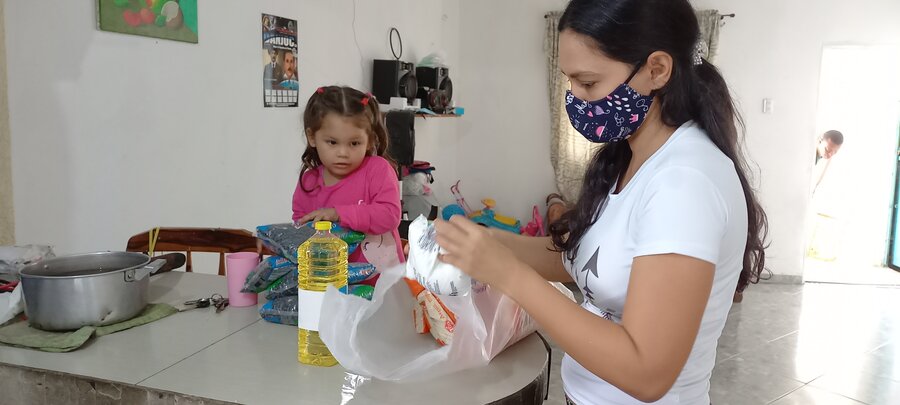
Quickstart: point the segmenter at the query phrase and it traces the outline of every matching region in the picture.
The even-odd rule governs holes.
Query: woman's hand
[[[328,221],[336,223],[339,222],[339,217],[337,211],[333,208],[323,208],[310,212],[301,218],[296,222],[302,223],[306,223],[311,221],[315,222],[320,221]]]
[[[441,256],[441,260],[458,268],[478,281],[491,285],[503,291],[509,286],[509,282],[515,280],[519,271],[525,268],[512,251],[505,246],[492,236],[490,230],[475,223],[461,216],[454,216],[448,221],[437,220],[435,226],[437,242],[447,252]]]

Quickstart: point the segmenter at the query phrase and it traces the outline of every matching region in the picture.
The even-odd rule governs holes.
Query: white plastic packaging
[[[406,277],[415,280],[428,290],[438,295],[447,296],[466,296],[471,292],[474,281],[466,274],[459,269],[439,260],[438,255],[443,252],[436,240],[436,235],[433,224],[429,223],[425,217],[420,215],[417,219],[412,222],[409,227],[409,254],[406,266]]]

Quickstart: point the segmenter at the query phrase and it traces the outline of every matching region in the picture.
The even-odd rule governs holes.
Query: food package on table
[[[291,271],[297,272],[297,265],[283,257],[277,256],[270,256],[260,262],[260,264],[248,275],[242,288],[241,292],[246,293],[258,293],[263,291]]]
[[[297,326],[298,322],[298,296],[296,295],[280,297],[266,302],[259,310],[260,317],[269,322]]]
[[[296,264],[297,262],[297,248],[316,233],[312,223],[296,226],[291,223],[282,223],[280,224],[263,225],[257,227],[257,236],[270,250]],[[341,227],[336,224],[332,224],[332,234],[340,238],[348,244],[348,255],[353,253],[361,241],[365,239],[365,234]]]
[[[439,260],[438,256],[442,251],[436,240],[436,235],[433,224],[429,222],[424,216],[420,216],[409,225],[409,254],[406,265],[406,277],[415,280],[428,290],[438,295],[459,296],[465,296],[469,294],[475,281],[456,267]]]
[[[439,298],[429,291],[416,281],[405,277],[405,281],[409,287],[410,291],[419,304],[413,308],[413,316],[415,328],[418,334],[430,333],[441,346],[451,343],[456,322],[456,316],[441,302]]]

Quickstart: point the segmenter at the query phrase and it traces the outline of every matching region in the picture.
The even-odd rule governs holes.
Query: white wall
[[[253,229],[258,224],[288,220],[303,144],[301,136],[301,108],[266,109],[261,106],[260,14],[264,12],[299,19],[301,100],[320,85],[339,83],[369,89],[372,57],[389,57],[388,29],[395,25],[404,34],[404,59],[417,60],[434,49],[447,48],[450,63],[458,65],[458,5],[453,1],[390,0],[358,3],[355,23],[360,51],[355,44],[352,26],[354,1],[311,1],[277,0],[251,1],[225,0],[199,2],[199,45],[97,31],[93,2],[38,2],[17,0],[6,2],[5,22],[8,63],[12,162],[17,243],[53,243],[59,253],[123,249],[128,236],[155,226],[215,226]],[[419,122],[420,158],[437,163],[439,174],[455,172],[456,159],[434,155],[455,144],[456,128],[451,119]]]
[[[461,0],[460,49],[465,81],[457,86],[459,92],[458,103],[466,107],[466,115],[460,124],[459,157],[459,176],[462,180],[461,190],[473,208],[480,207],[481,198],[492,197],[497,201],[499,213],[517,217],[525,223],[530,220],[532,205],[539,205],[543,213],[545,196],[556,189],[550,158],[550,131],[547,82],[548,78],[546,57],[543,48],[545,27],[544,14],[549,11],[562,10],[567,0],[495,0],[491,1]]]
[[[768,252],[770,268],[778,274],[800,275],[802,271],[805,217],[809,204],[807,192],[813,163],[814,139],[817,134],[816,118],[821,55],[825,44],[897,44],[900,38],[900,3],[892,0],[871,0],[864,2],[848,2],[836,0],[760,0],[751,2],[732,0],[693,0],[694,7],[719,9],[722,13],[736,13],[736,18],[728,20],[722,31],[717,62],[742,105],[747,125],[747,141],[751,155],[759,165],[761,173],[760,182],[762,200],[769,216],[772,245]],[[768,97],[776,101],[773,114],[761,114],[761,100]],[[848,146],[861,141],[865,134],[846,134]]]
[[[7,80],[6,69],[6,59],[3,23],[3,11],[5,7],[5,0],[0,0],[0,245],[8,245],[14,243],[14,216],[13,211],[12,184],[10,142],[8,115]]]

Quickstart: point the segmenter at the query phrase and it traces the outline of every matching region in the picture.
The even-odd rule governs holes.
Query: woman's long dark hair
[[[764,269],[767,228],[767,219],[748,180],[748,169],[740,149],[739,126],[743,134],[743,124],[723,77],[712,64],[705,60],[699,66],[693,63],[695,46],[700,34],[698,21],[688,0],[571,0],[559,22],[559,31],[567,30],[592,38],[601,52],[613,59],[638,67],[653,52],[662,51],[671,55],[673,62],[671,77],[665,86],[655,92],[656,104],[664,124],[677,127],[692,119],[704,130],[715,145],[733,162],[744,192],[748,213],[748,231],[742,269],[736,291],[743,291],[749,283],[757,283]],[[582,190],[575,207],[550,226],[550,232],[555,247],[573,259],[588,228],[596,222],[597,209],[605,204],[612,187],[628,166],[632,156],[628,142],[606,144],[595,155],[585,174]]]
[[[369,136],[368,141],[370,148],[366,155],[380,156],[396,167],[395,163],[388,153],[389,143],[388,132],[377,101],[374,96],[346,86],[328,86],[318,88],[309,99],[303,116],[304,132],[314,134],[321,129],[325,117],[329,114],[355,119],[359,127],[365,130]],[[320,166],[322,163],[315,147],[308,144],[302,156],[302,166],[300,174],[301,179],[306,171]],[[306,190],[305,186],[301,180],[301,188],[308,193],[313,190]]]

